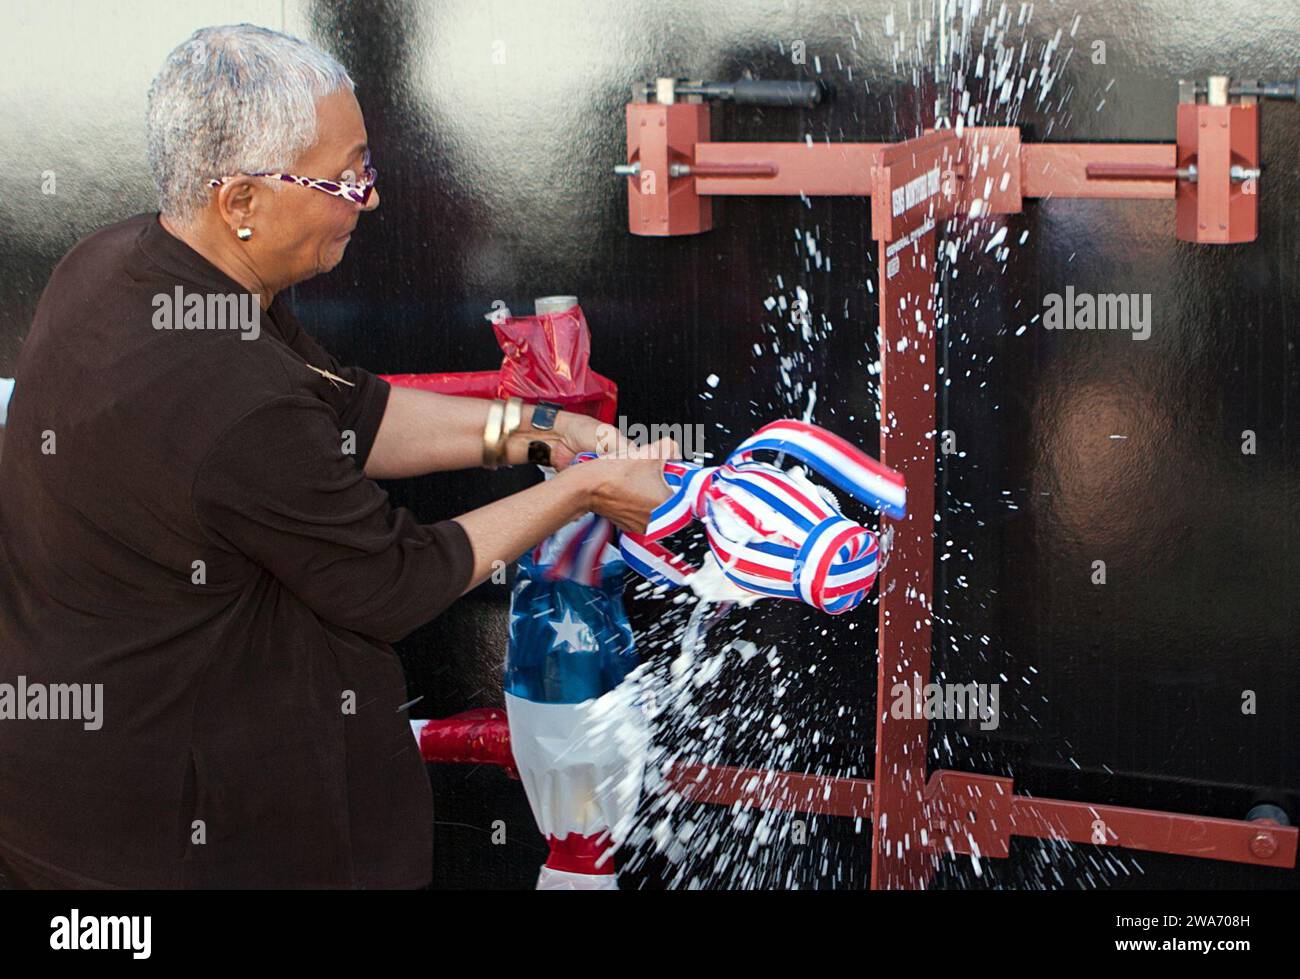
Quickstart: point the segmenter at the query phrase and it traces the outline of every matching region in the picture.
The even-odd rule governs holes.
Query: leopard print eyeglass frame
[[[253,177],[270,177],[313,189],[363,205],[367,204],[377,180],[377,170],[371,166],[371,154],[368,148],[364,156],[360,182],[305,177],[287,173],[269,172],[252,173],[245,176]],[[228,177],[211,179],[207,185],[212,188],[221,186]]]

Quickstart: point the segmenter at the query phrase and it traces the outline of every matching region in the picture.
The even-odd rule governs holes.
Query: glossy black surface
[[[65,249],[96,227],[153,206],[142,138],[145,88],[166,52],[199,25],[248,19],[307,37],[333,51],[354,73],[381,175],[382,207],[364,220],[339,268],[294,290],[300,318],[338,356],[379,372],[492,368],[499,356],[484,314],[498,298],[523,311],[538,294],[578,294],[593,329],[593,365],[621,385],[621,411],[634,421],[703,425],[708,449],[720,454],[767,419],[804,413],[816,382],[815,421],[875,451],[875,254],[863,200],[729,199],[715,204],[716,230],[701,236],[650,240],[627,234],[625,185],[609,169],[623,159],[625,102],[632,83],[666,73],[711,79],[820,77],[836,90],[830,103],[811,110],[716,107],[715,139],[902,139],[934,119],[935,84],[908,53],[917,36],[903,5],[877,0],[847,5],[775,2],[566,2],[54,4],[20,1],[0,41],[0,374],[11,373],[45,279]],[[940,335],[947,371],[939,427],[955,431],[961,453],[942,465],[935,664],[946,680],[1002,682],[1002,723],[995,732],[952,722],[932,729],[934,765],[1015,776],[1019,792],[1236,818],[1261,799],[1280,803],[1300,820],[1297,611],[1300,588],[1300,398],[1296,346],[1300,300],[1300,107],[1273,103],[1263,107],[1260,240],[1240,247],[1195,246],[1174,240],[1171,202],[1032,202],[1008,224],[1006,263],[982,249],[997,222],[977,226],[945,294],[953,318]],[[1035,51],[1062,29],[1062,49],[1076,48],[1046,106],[1021,113],[1026,139],[1172,141],[1178,77],[1295,77],[1300,7],[1288,0],[1215,4],[1102,1],[1038,5],[1023,34]],[[749,639],[780,646],[790,684],[779,711],[803,730],[784,768],[869,775],[874,724],[874,606],[833,622],[785,604],[734,615]],[[520,788],[490,769],[434,768],[437,886],[530,886],[544,852]],[[1020,841],[1008,861],[952,861],[935,886],[1296,887],[1295,872]],[[506,590],[488,586],[400,644],[420,716],[500,703]],[[808,847],[767,846],[757,885],[865,886],[870,827],[816,819]],[[1078,291],[1152,293],[1153,335],[1047,333],[1029,319],[1068,284]],[[392,497],[430,521],[467,510],[531,478],[473,472],[393,484]],[[734,664],[719,679],[714,698],[774,707],[767,672]],[[821,336],[807,345],[763,304],[804,287]],[[647,651],[682,614],[654,601],[631,602]],[[772,764],[777,757],[768,739],[728,733],[734,763]],[[743,855],[749,838],[715,809],[700,820],[730,836],[724,848]],[[662,887],[666,867],[650,858],[623,885]],[[1242,716],[1242,690],[1257,691],[1258,714]],[[492,821],[507,822],[508,845],[490,844]],[[1107,562],[1107,585],[1091,584],[1093,561]],[[1088,58],[1095,39],[1107,43],[1105,66]],[[1257,454],[1240,452],[1245,429],[1257,433]],[[792,41],[805,41],[807,64],[791,63]],[[41,194],[44,171],[56,173],[57,193]]]

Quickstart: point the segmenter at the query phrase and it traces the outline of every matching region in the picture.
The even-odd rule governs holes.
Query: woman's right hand
[[[640,534],[645,532],[653,510],[671,497],[672,493],[663,477],[663,466],[666,461],[681,458],[680,450],[674,439],[664,438],[657,442],[641,446],[629,444],[616,455],[605,456],[575,465],[564,471],[589,480],[589,509],[608,519],[623,531]]]

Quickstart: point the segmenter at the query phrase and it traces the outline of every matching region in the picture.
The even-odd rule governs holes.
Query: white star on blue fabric
[[[529,616],[517,610],[521,605],[518,598],[527,586],[527,581],[519,580],[513,588],[508,627],[508,634],[513,639],[517,634],[517,623]]]
[[[566,610],[563,619],[558,622],[554,621],[550,623],[556,634],[556,642],[566,644],[571,651],[594,651],[598,649],[594,636],[588,626],[580,620],[575,620],[572,616],[572,610]]]

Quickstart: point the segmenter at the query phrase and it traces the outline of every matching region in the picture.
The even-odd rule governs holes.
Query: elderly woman
[[[337,266],[362,216],[380,204],[364,121],[347,72],[329,56],[292,37],[245,25],[201,30],[169,55],[149,92],[149,153],[161,209],[100,230],[73,247],[53,272],[20,355],[0,475],[0,774],[0,858],[22,885],[91,887],[409,887],[429,882],[432,840],[431,791],[404,712],[405,678],[389,644],[439,614],[457,597],[579,515],[593,509],[625,528],[643,529],[652,508],[668,496],[659,461],[670,443],[564,468],[579,451],[599,448],[596,422],[563,412],[503,411],[501,405],[394,388],[361,369],[341,365],[302,329],[282,297],[285,288]],[[373,480],[526,460],[529,442],[546,441],[559,477],[459,517],[429,526],[395,508]]]

